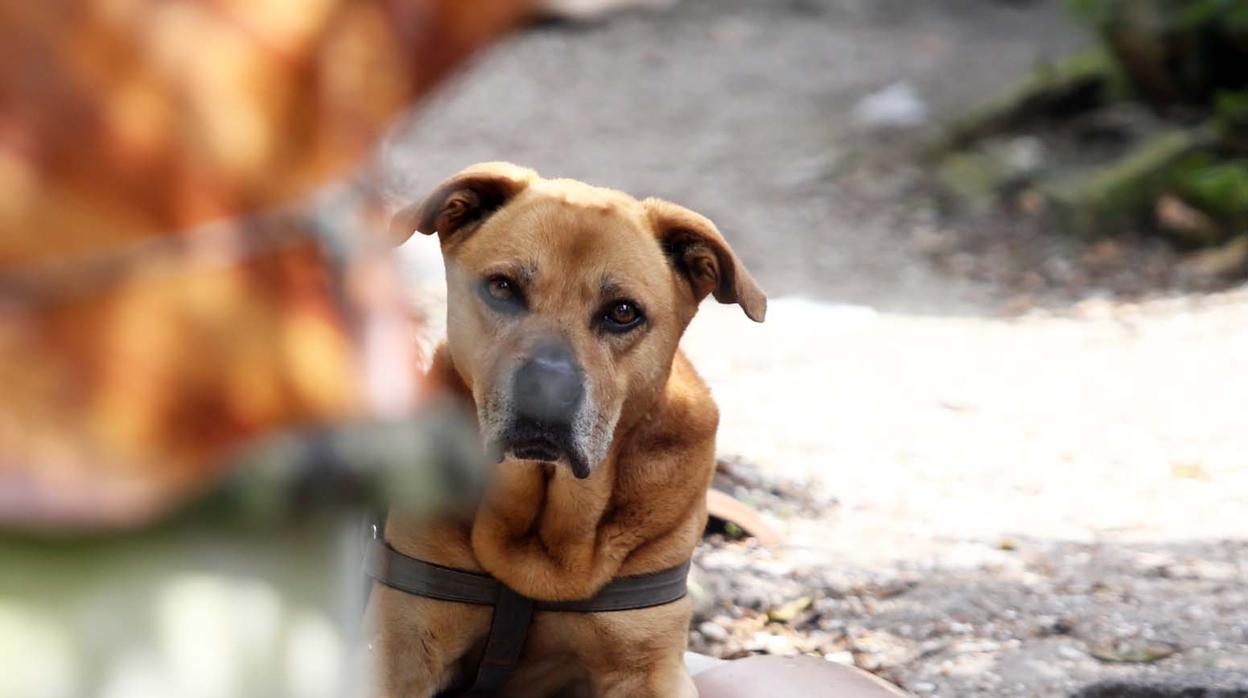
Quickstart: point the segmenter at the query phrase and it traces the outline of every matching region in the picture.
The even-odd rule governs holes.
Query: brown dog
[[[763,321],[766,297],[709,219],[677,205],[565,180],[546,180],[529,170],[502,162],[472,166],[442,184],[426,201],[397,214],[395,231],[438,233],[448,273],[448,341],[438,350],[431,372],[434,380],[473,403],[485,445],[501,458],[486,497],[470,520],[415,521],[392,515],[385,530],[389,543],[401,553],[450,567],[487,572],[521,594],[541,601],[589,598],[614,577],[655,572],[687,562],[706,522],[705,496],[713,471],[718,412],[704,383],[678,349],[678,342],[704,296],[740,305],[752,320]],[[507,696],[540,696],[582,680],[596,696],[696,696],[682,662],[690,615],[688,599],[647,609],[604,613],[535,613],[521,663],[504,690]],[[381,666],[381,693],[391,698],[423,698],[460,680],[488,633],[492,609],[418,597],[375,584],[371,608]]]

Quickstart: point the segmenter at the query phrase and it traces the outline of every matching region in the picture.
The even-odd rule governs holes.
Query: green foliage
[[[1195,26],[1210,23],[1226,23],[1238,24],[1243,22],[1246,15],[1245,11],[1248,7],[1240,0],[1204,0],[1175,2],[1171,3],[1177,5],[1176,10],[1180,21],[1186,26]]]
[[[1216,95],[1214,109],[1219,128],[1228,136],[1234,138],[1243,138],[1248,137],[1248,91],[1223,91]]]
[[[1176,191],[1184,200],[1220,221],[1240,229],[1248,229],[1248,159],[1220,160],[1208,153],[1200,153],[1184,159],[1176,168],[1173,174],[1173,185]]]
[[[1015,190],[1007,183],[1011,175],[992,154],[992,141],[1043,128],[1049,158],[1023,184],[1043,199],[1047,211],[1070,232],[1085,236],[1111,235],[1157,223],[1174,224],[1174,214],[1161,221],[1159,204],[1174,196],[1202,212],[1202,240],[1184,239],[1184,243],[1215,244],[1232,234],[1248,232],[1248,0],[1064,0],[1070,10],[1095,31],[1101,42],[1085,53],[1037,71],[1011,93],[976,109],[951,127],[947,138],[941,145],[936,176],[947,192],[964,202],[992,201]],[[1180,209],[1167,205],[1169,215]],[[1103,137],[1111,131],[1117,141]],[[1162,232],[1174,233],[1172,224]]]
[[[1095,28],[1102,28],[1119,20],[1128,9],[1135,10],[1146,5],[1151,14],[1173,30],[1184,30],[1206,25],[1224,23],[1233,30],[1241,30],[1248,26],[1248,5],[1241,0],[1067,0],[1067,4],[1073,14]]]
[[[1217,92],[1224,89],[1241,89],[1248,85],[1248,3],[1243,0],[1067,0],[1070,9],[1096,32],[1130,81],[1137,95],[1159,107],[1180,104],[1208,106]]]

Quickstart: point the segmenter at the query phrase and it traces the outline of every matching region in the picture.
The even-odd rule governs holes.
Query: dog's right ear
[[[720,302],[738,304],[749,318],[760,323],[764,321],[767,305],[767,297],[713,223],[702,215],[679,205],[656,198],[648,198],[641,203],[649,215],[651,224],[665,253],[673,266],[687,281],[695,303],[699,303],[709,294]]]
[[[403,243],[416,231],[426,235],[437,233],[443,245],[462,240],[493,213],[526,188],[537,175],[533,170],[502,162],[488,162],[471,166],[443,182],[424,201],[402,208],[391,218],[390,231],[395,245]]]

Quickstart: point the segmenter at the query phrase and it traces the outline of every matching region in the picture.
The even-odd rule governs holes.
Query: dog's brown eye
[[[487,288],[490,295],[497,300],[504,301],[512,300],[515,296],[515,291],[513,283],[505,277],[496,276],[490,278],[487,283]]]
[[[612,307],[610,315],[612,321],[621,325],[627,325],[633,322],[637,317],[637,312],[635,307],[628,303],[619,303]]]
[[[502,275],[493,275],[484,280],[479,288],[479,292],[484,301],[496,311],[507,314],[515,314],[525,310],[524,298],[521,290],[514,280]]]
[[[615,333],[621,333],[629,331],[640,325],[644,318],[643,313],[634,303],[627,301],[616,301],[607,305],[603,310],[601,326],[607,331]]]

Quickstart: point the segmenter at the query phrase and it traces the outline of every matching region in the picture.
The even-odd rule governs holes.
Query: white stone
[[[904,81],[895,83],[860,100],[853,109],[853,118],[858,124],[873,128],[904,129],[919,126],[927,121],[929,113],[927,104],[910,83]]]

